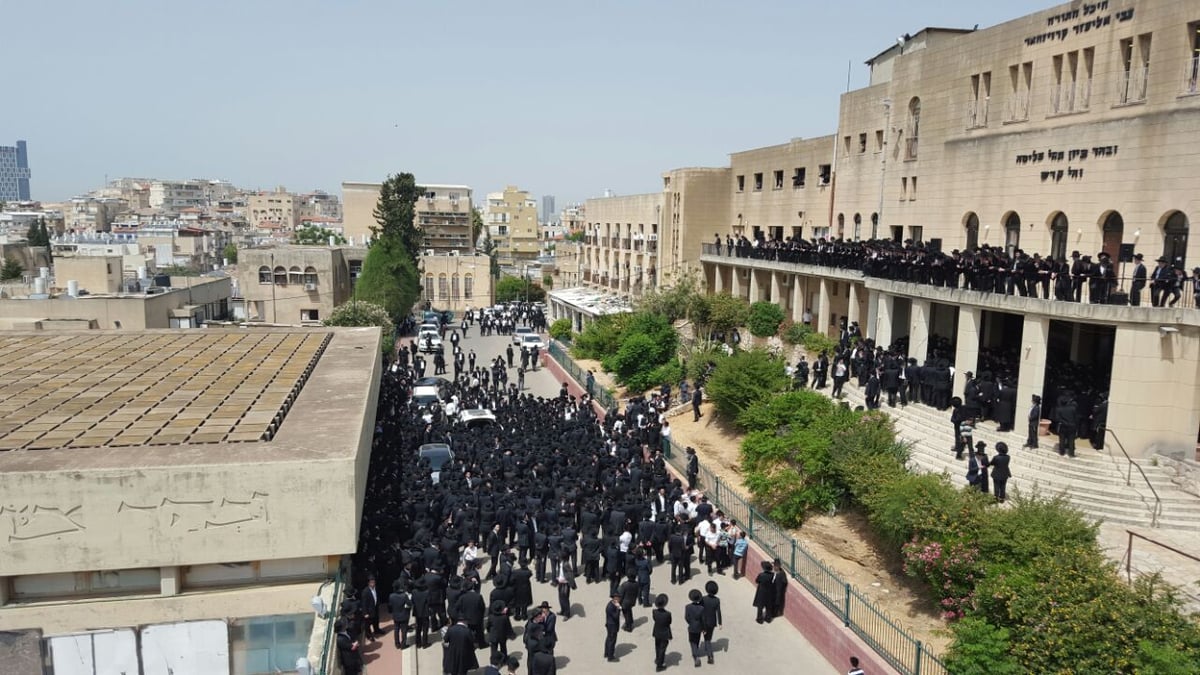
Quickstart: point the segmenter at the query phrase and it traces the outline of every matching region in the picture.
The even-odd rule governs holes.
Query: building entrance
[[[1043,417],[1051,420],[1051,429],[1057,433],[1060,422],[1074,422],[1077,438],[1092,438],[1094,447],[1103,448],[1103,428],[1106,422],[1108,395],[1111,377],[1115,327],[1065,321],[1051,320],[1047,344],[1042,413]]]

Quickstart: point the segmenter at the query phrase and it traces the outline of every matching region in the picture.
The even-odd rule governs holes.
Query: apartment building
[[[485,225],[491,238],[496,245],[496,254],[502,266],[514,268],[534,262],[539,254],[541,245],[539,232],[537,203],[528,192],[510,185],[500,192],[488,193],[483,215]]]
[[[14,146],[0,146],[0,202],[17,201],[27,201],[31,199],[30,192],[30,179],[31,175],[28,160],[27,142],[19,139]]]
[[[494,298],[493,279],[490,272],[490,258],[482,254],[461,255],[457,251],[449,253],[422,254],[418,262],[422,278],[422,298],[438,310],[449,310],[460,314],[468,309],[492,306]]]
[[[186,208],[201,207],[207,204],[206,192],[207,186],[205,181],[192,180],[186,181],[173,181],[155,180],[150,183],[148,201],[150,208],[172,213],[177,213]]]
[[[423,233],[422,252],[432,251],[436,254],[460,253],[469,254],[475,250],[476,242],[472,240],[472,192],[469,186],[446,184],[421,185],[423,192],[414,207],[416,223]],[[351,241],[366,242],[371,236],[371,227],[378,227],[374,215],[380,195],[381,183],[342,182],[343,232]]]
[[[248,223],[252,229],[288,232],[295,230],[299,221],[301,200],[281,186],[272,191],[255,193],[248,196],[246,212]]]

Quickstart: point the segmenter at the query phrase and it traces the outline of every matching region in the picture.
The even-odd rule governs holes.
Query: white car
[[[512,342],[516,345],[522,345],[525,336],[534,334],[532,328],[528,327],[517,327],[512,336]]]
[[[489,426],[497,424],[495,416],[491,410],[483,409],[465,409],[459,412],[458,420],[462,425],[468,428],[473,428],[483,426]]]
[[[423,352],[436,352],[442,350],[442,340],[440,336],[440,331],[435,327],[429,324],[423,324],[418,332],[417,341],[418,349]]]
[[[520,346],[523,351],[531,351],[534,347],[538,348],[540,352],[544,352],[546,349],[546,344],[539,335],[531,333],[523,336]]]

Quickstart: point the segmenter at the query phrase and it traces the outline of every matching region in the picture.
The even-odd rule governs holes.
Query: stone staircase
[[[1061,494],[1087,515],[1103,522],[1149,528],[1152,524],[1156,493],[1161,502],[1161,510],[1157,520],[1157,529],[1200,532],[1200,498],[1182,490],[1171,481],[1176,472],[1172,468],[1154,465],[1151,457],[1137,460],[1153,488],[1153,493],[1135,466],[1131,467],[1118,448],[1112,446],[1097,452],[1085,439],[1076,444],[1076,458],[1060,457],[1054,450],[1055,437],[1041,437],[1041,445],[1037,450],[1023,449],[1025,431],[998,433],[994,422],[985,422],[975,429],[974,440],[987,442],[989,456],[994,455],[995,443],[1003,440],[1008,446],[1013,476],[1008,483],[1009,492],[1038,493],[1045,497]],[[899,437],[911,445],[910,466],[920,471],[948,474],[956,484],[965,484],[967,460],[955,460],[952,449],[954,436],[949,412],[918,404],[888,408],[884,393],[882,410],[892,416]],[[853,407],[865,404],[863,392],[849,381],[843,389],[843,399]],[[1125,480],[1130,470],[1129,485]]]

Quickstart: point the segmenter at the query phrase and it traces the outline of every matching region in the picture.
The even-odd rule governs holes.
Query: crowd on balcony
[[[1028,254],[1019,248],[1012,251],[984,244],[969,250],[945,252],[934,246],[915,241],[822,239],[811,241],[798,238],[772,238],[759,231],[753,240],[743,235],[727,235],[723,242],[718,234],[709,250],[718,255],[812,265],[860,272],[865,276],[946,288],[1075,302],[1142,305],[1148,287],[1150,304],[1156,307],[1175,307],[1187,291],[1193,307],[1200,306],[1200,267],[1194,268],[1190,277],[1179,258],[1172,262],[1161,256],[1150,266],[1146,265],[1142,253],[1134,254],[1129,278],[1118,278],[1116,265],[1108,253],[1101,251],[1094,257],[1073,250],[1069,258]]]

